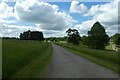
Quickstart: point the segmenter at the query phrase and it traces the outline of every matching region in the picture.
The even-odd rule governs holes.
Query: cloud
[[[114,25],[118,23],[118,0],[113,0],[115,1],[112,1],[109,3],[104,4],[100,5],[96,5],[91,7],[86,14],[83,15],[85,16],[93,16],[95,20],[97,20],[105,24],[112,25]]]
[[[59,36],[64,36],[62,35],[66,33],[63,33],[65,29],[73,25],[74,21],[75,22],[77,21],[73,20],[71,16],[64,12],[60,12],[59,9],[60,8],[56,5],[52,5],[44,2],[36,1],[38,0],[33,0],[33,2],[30,2],[26,0],[22,1],[18,1],[15,5],[14,7],[15,13],[14,12],[16,19],[17,17],[17,20],[13,19],[15,18],[9,19],[6,18],[8,17],[0,18],[0,33],[1,31],[0,36],[3,37],[1,36],[8,37],[19,37],[20,33],[21,33],[28,30],[37,31],[41,31],[43,32],[45,37],[54,36],[58,37]],[[9,14],[7,13],[11,11],[13,12],[12,10],[13,8],[7,12],[6,11],[5,6],[4,8],[3,6],[4,10],[3,8],[1,11],[2,12],[2,10],[6,12],[4,12],[2,13]],[[26,26],[27,22],[28,24],[29,22],[33,24],[34,25],[35,23],[35,26]],[[4,2],[4,6],[5,5],[8,7],[11,7],[7,5],[8,4]],[[19,26],[22,24],[24,26]],[[21,23],[24,22],[23,24]],[[29,2],[29,6],[28,4]]]
[[[19,20],[31,22],[36,23],[36,26],[40,27],[41,29],[48,30],[62,30],[67,28],[71,26],[72,26],[75,21],[71,16],[64,12],[60,12],[59,9],[60,8],[56,5],[52,5],[48,3],[36,0],[31,1],[29,0],[26,0],[22,1],[17,1],[15,6],[15,10],[16,18]]]
[[[98,5],[90,6],[92,7],[88,10],[89,11],[82,16],[92,16],[93,18],[92,19],[87,21],[83,21],[82,24],[77,24],[76,26],[81,32],[82,30],[81,34],[87,34],[87,31],[92,27],[91,22],[93,25],[93,22],[99,21],[105,28],[107,33],[110,35],[112,35],[118,32],[118,0],[113,0],[115,1],[112,1],[108,3]]]
[[[0,30],[1,34],[0,32],[0,37],[4,37],[2,36],[7,37],[19,37],[20,33],[21,33],[28,30],[35,31],[36,30],[40,31],[40,29],[36,27],[32,26],[26,26],[12,25],[4,24],[0,24]]]
[[[5,2],[1,2],[0,5],[0,18],[2,19],[11,18],[9,17],[14,17],[13,8],[13,7],[8,6]]]
[[[0,37],[4,37],[2,36],[7,37],[19,37],[20,33],[24,33],[22,32],[30,30],[33,31],[42,31],[44,35],[44,37],[56,37],[65,36],[66,34],[64,30],[62,31],[48,30],[42,30],[38,27],[32,26],[24,26],[14,25],[0,24],[1,26],[0,25],[0,30],[1,34],[0,32]]]
[[[68,27],[73,27],[73,23],[77,22],[67,13],[63,11],[59,10],[59,6],[55,5],[52,5],[48,3],[35,0],[29,1],[31,0],[20,0],[22,1],[17,1],[14,8],[15,12],[14,14],[13,9],[13,7],[8,6],[5,2],[1,2],[0,5],[0,21],[1,25],[0,27],[2,34],[1,32],[0,36],[2,35],[3,36],[18,37],[20,33],[30,29],[31,30],[43,31],[45,37],[58,36],[63,36],[66,34],[65,31]],[[91,18],[93,19],[84,21],[80,24],[76,24],[74,28],[78,29],[80,31],[80,35],[86,35],[87,33],[95,22],[98,21],[105,27],[106,31],[109,35],[116,34],[114,33],[118,32],[118,23],[117,25],[118,19],[118,4],[117,0],[113,1],[108,3],[95,5],[93,6],[88,10],[87,7],[83,4],[79,4],[79,2],[77,1],[72,1],[70,8],[71,13],[74,13],[85,14],[82,16],[87,17],[93,17]],[[26,25],[25,22],[29,22],[31,23],[36,25],[34,26],[19,26],[19,24]],[[14,15],[17,19],[18,24],[15,24],[14,20],[8,19],[6,18],[14,17]],[[19,22],[20,19],[20,24]],[[23,24],[21,23],[24,22]],[[1,28],[2,26],[2,30]],[[73,6],[74,5],[76,6]],[[89,11],[86,11],[87,10]]]
[[[43,33],[45,37],[62,37],[67,35],[65,30],[60,31],[50,30],[43,30]]]
[[[74,1],[71,2],[70,11],[72,13],[77,13],[82,14],[86,12],[87,10],[87,6],[86,6],[82,3],[83,4],[79,4],[79,1],[72,0]]]
[[[92,26],[96,21],[94,20],[88,20],[86,21],[85,21],[80,24],[76,24],[74,28],[78,30],[79,30],[81,36],[82,35],[86,35],[89,30],[90,30]]]

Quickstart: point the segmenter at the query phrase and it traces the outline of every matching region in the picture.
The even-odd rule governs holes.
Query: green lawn
[[[113,70],[113,71],[118,72],[120,72],[118,70],[118,66],[120,66],[120,62],[117,60],[120,60],[120,58],[118,58],[119,55],[120,54],[113,51],[101,50],[91,49],[85,46],[81,45],[75,45],[69,44],[65,43],[67,44],[63,43],[56,43],[61,46],[62,46],[70,51],[75,54],[81,56],[94,62],[101,65]]]
[[[35,41],[30,41],[14,40],[3,40],[2,44],[2,48],[3,52],[2,51],[2,56],[3,62],[2,60],[3,66],[3,70],[2,74],[3,78],[13,77],[18,78],[27,78],[44,77],[45,73],[45,71],[44,71],[49,63],[51,58],[52,52],[52,46],[51,44],[46,42],[47,43],[43,42]]]

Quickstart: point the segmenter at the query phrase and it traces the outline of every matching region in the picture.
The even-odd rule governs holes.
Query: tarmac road
[[[53,56],[51,62],[51,63],[48,68],[47,71],[46,78],[118,78],[118,74],[113,72],[113,71],[110,70],[97,64],[90,61],[86,59],[71,53],[71,52],[68,51],[61,47],[57,45],[53,44],[53,47],[54,51]]]

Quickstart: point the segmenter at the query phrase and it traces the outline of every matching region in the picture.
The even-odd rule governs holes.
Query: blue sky
[[[111,2],[81,2],[77,1],[67,2],[42,2],[35,0],[30,0],[32,1],[24,0],[26,1],[16,2],[3,2],[3,0],[0,4],[0,12],[1,12],[0,15],[0,21],[1,21],[0,25],[2,29],[2,34],[1,32],[0,36],[11,37],[19,37],[19,35],[20,33],[30,29],[30,30],[34,30],[43,31],[45,37],[49,37],[54,36],[58,37],[61,36],[66,35],[65,30],[67,30],[69,28],[74,28],[78,30],[81,36],[83,35],[87,35],[87,31],[92,27],[93,23],[94,23],[97,21],[101,22],[102,25],[104,25],[106,30],[107,34],[112,35],[116,33],[117,31],[117,26],[118,26],[115,21],[117,21],[117,5],[116,5],[118,0],[115,0]],[[26,4],[29,2],[31,4]],[[115,11],[112,13],[113,9]]]

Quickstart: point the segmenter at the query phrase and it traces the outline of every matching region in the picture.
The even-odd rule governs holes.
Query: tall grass
[[[95,62],[97,62],[97,63],[109,68],[110,68],[115,71],[118,72],[118,65],[120,65],[119,59],[120,61],[119,57],[119,53],[117,53],[113,51],[101,50],[91,49],[85,46],[79,45],[65,44],[61,43],[63,44],[60,43],[59,45],[60,45],[71,50],[74,50],[72,52],[76,54],[84,57]]]
[[[52,53],[52,48],[50,50],[50,52],[48,52],[45,54],[45,52],[47,49],[48,48],[52,46],[49,45],[51,45],[50,43],[46,43],[37,41],[30,41],[14,40],[3,40],[3,44],[2,47],[3,51],[2,55],[3,63],[3,71],[2,76],[3,78],[10,77],[11,77],[21,70],[25,67],[31,62],[38,57],[40,58],[39,59],[43,57],[44,53],[45,55],[45,56],[44,58],[48,61],[46,62],[50,61],[45,58],[49,58],[51,53]],[[43,58],[41,61],[42,63]],[[42,57],[39,57],[40,55]],[[29,64],[29,66],[28,69],[30,66]],[[45,62],[44,64],[46,64]],[[45,67],[44,65],[43,67]]]

